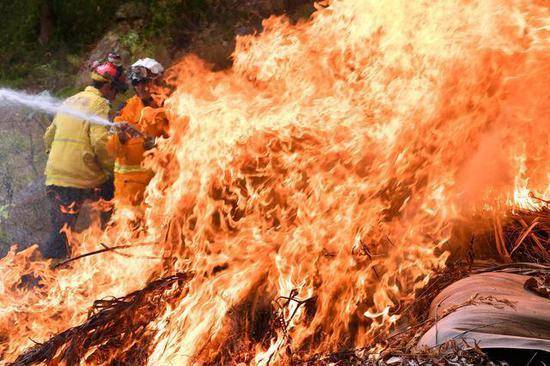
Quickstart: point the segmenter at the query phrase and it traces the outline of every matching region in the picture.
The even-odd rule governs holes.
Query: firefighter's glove
[[[131,138],[140,137],[144,135],[137,129],[137,128],[130,124],[125,122],[122,122],[117,124],[118,130],[117,134],[119,139],[122,144],[124,144]]]
[[[129,125],[126,123],[119,123],[117,126],[117,132],[118,138],[121,144],[126,144],[130,138],[131,137],[129,133]]]

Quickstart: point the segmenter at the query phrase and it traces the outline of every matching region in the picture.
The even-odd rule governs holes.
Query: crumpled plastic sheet
[[[489,272],[474,275],[456,282],[445,289],[434,299],[430,308],[430,316],[435,317],[436,322],[421,338],[417,346],[421,347],[425,346],[434,347],[450,340],[463,339],[471,345],[476,344],[481,348],[529,349],[550,352],[550,300],[524,288],[524,284],[532,276],[500,272]]]

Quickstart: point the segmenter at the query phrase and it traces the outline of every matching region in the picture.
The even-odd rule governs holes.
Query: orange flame
[[[110,227],[103,232],[96,226],[77,236],[77,254],[96,249],[98,243],[116,245],[137,244],[130,258],[113,253],[85,258],[69,267],[52,273],[43,262],[30,262],[30,252],[10,253],[0,264],[4,276],[0,293],[3,359],[11,360],[34,340],[44,341],[49,335],[82,321],[93,298],[122,295],[141,286],[162,272],[191,269],[195,274],[186,296],[149,325],[156,332],[154,350],[148,359],[150,365],[193,364],[215,359],[231,338],[231,317],[237,307],[258,296],[273,299],[293,293],[300,299],[313,298],[310,310],[289,307],[282,314],[288,321],[286,331],[275,334],[268,344],[256,344],[250,363],[284,362],[286,347],[309,354],[368,344],[376,334],[387,332],[397,320],[396,304],[413,298],[415,290],[425,285],[434,269],[443,266],[449,254],[441,249],[450,237],[454,219],[467,217],[480,208],[501,214],[504,206],[519,205],[517,192],[526,190],[546,199],[550,191],[548,170],[550,105],[547,90],[550,85],[549,16],[543,1],[407,1],[341,0],[319,9],[309,21],[293,25],[280,16],[267,19],[262,34],[238,37],[232,70],[214,73],[193,55],[185,58],[169,71],[169,79],[178,89],[165,103],[171,124],[170,138],[160,141],[159,150],[147,160],[156,173],[148,188],[142,229],[137,234],[130,215],[117,211]],[[22,273],[40,276],[43,287],[28,289],[18,287]],[[7,327],[15,322],[23,328],[15,334]]]

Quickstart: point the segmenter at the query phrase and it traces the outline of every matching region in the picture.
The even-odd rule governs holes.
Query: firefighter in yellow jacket
[[[63,258],[68,256],[69,250],[64,228],[74,228],[82,203],[87,199],[96,200],[101,198],[110,199],[109,182],[112,176],[112,159],[109,155],[106,147],[109,137],[109,127],[93,124],[88,121],[59,112],[44,135],[45,145],[48,156],[45,173],[47,194],[52,203],[51,222],[52,230],[47,242],[39,246],[44,258]],[[95,63],[92,69],[92,84],[64,102],[64,106],[91,115],[108,118],[111,103],[117,94],[127,88],[124,74],[117,55],[111,53],[107,62]]]
[[[118,133],[111,136],[108,145],[108,150],[115,159],[114,170],[115,202],[119,205],[138,206],[142,203],[145,190],[154,173],[142,165],[146,151],[154,147],[156,138],[167,135],[168,125],[164,110],[161,106],[162,102],[153,98],[153,91],[163,72],[163,66],[154,59],[147,58],[139,60],[130,67],[129,80],[137,94],[128,100],[118,116],[114,118],[114,123],[120,123],[122,127],[118,129]]]

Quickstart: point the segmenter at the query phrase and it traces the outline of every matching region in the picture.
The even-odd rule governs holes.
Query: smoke
[[[106,126],[113,126],[113,123],[96,115],[87,114],[69,107],[60,100],[51,96],[47,91],[37,95],[30,94],[5,88],[0,88],[0,109],[4,106],[15,105],[24,106],[32,109],[50,114],[64,113],[87,121],[91,123]]]
[[[461,199],[466,205],[471,207],[483,202],[486,196],[505,189],[506,187],[513,186],[514,180],[512,157],[508,154],[508,150],[503,148],[505,145],[505,134],[500,131],[496,131],[485,135],[480,139],[479,147],[467,162],[458,176],[459,178],[457,184],[461,193]]]

